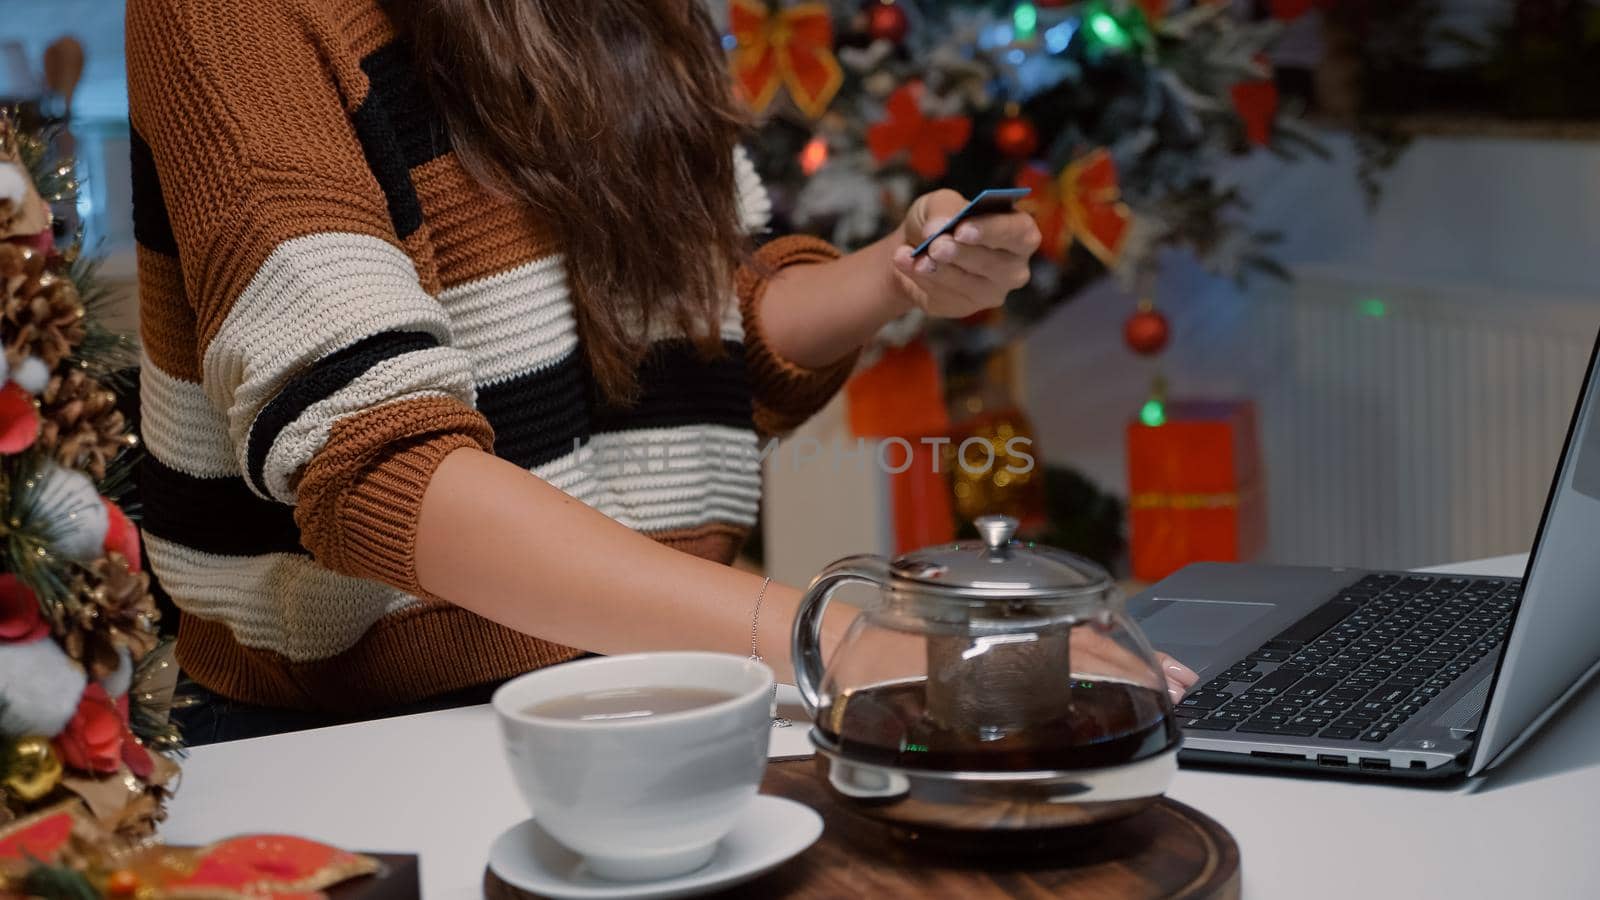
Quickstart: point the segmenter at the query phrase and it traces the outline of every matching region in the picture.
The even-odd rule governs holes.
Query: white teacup
[[[741,812],[755,796],[766,766],[774,675],[763,663],[739,656],[698,652],[660,652],[600,658],[564,664],[521,676],[498,688],[492,700],[515,781],[541,827],[561,844],[582,856],[593,874],[614,880],[639,881],[677,876],[706,864]],[[735,694],[732,699],[683,711],[640,718],[587,721],[540,716],[527,711],[550,700],[601,691],[644,687],[698,688]]]

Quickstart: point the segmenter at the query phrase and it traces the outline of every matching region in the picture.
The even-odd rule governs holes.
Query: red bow
[[[1102,148],[1076,159],[1057,178],[1041,167],[1030,166],[1019,175],[1018,186],[1030,188],[1035,192],[1028,200],[1042,233],[1041,249],[1051,260],[1062,261],[1074,241],[1080,242],[1107,266],[1114,266],[1120,257],[1132,219],[1131,212],[1121,200],[1115,164],[1109,152]]]
[[[823,3],[800,3],[775,13],[758,0],[731,0],[729,11],[730,30],[737,43],[731,58],[736,84],[748,105],[759,114],[769,108],[780,87],[787,85],[791,98],[804,114],[813,119],[822,115],[843,83],[843,72],[833,52],[833,24],[830,9]]]

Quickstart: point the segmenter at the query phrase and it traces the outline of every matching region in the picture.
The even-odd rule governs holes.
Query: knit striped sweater
[[[182,610],[177,657],[186,672],[211,690],[248,702],[303,708],[356,709],[395,704],[502,678],[577,655],[425,595],[416,581],[413,546],[423,491],[440,459],[460,447],[489,449],[616,520],[674,548],[729,562],[754,522],[760,494],[758,434],[785,431],[812,413],[839,388],[851,361],[820,371],[800,368],[772,352],[755,312],[768,272],[836,257],[830,246],[804,237],[770,239],[730,287],[721,328],[727,355],[705,360],[679,335],[655,333],[639,373],[640,399],[625,409],[602,404],[585,362],[557,241],[525,209],[494,196],[467,176],[378,0],[129,0],[127,38],[141,316],[144,528],[152,569]],[[764,232],[771,206],[747,156],[738,152],[740,212],[751,233]]]

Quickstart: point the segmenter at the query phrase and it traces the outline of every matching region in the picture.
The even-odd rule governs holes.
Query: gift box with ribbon
[[[1248,401],[1169,401],[1164,424],[1150,425],[1136,419],[1127,426],[1130,543],[1133,578],[1152,583],[1191,563],[1212,561],[1231,562],[1251,560],[1263,547],[1267,530],[1264,485],[1254,405]]]

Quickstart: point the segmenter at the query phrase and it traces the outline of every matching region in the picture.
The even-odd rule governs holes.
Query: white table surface
[[[1357,784],[1273,776],[1181,771],[1170,793],[1222,822],[1241,847],[1245,896],[1251,900],[1338,898],[1571,898],[1600,896],[1600,855],[1593,842],[1600,825],[1600,688],[1590,686],[1511,762],[1470,783],[1442,789]],[[184,767],[184,780],[162,832],[173,843],[199,843],[242,832],[284,832],[304,835],[352,849],[420,853],[424,895],[429,898],[479,898],[485,855],[493,837],[528,814],[510,782],[489,708],[472,707],[197,748]],[[1446,567],[1450,572],[1520,576],[1524,556]]]

